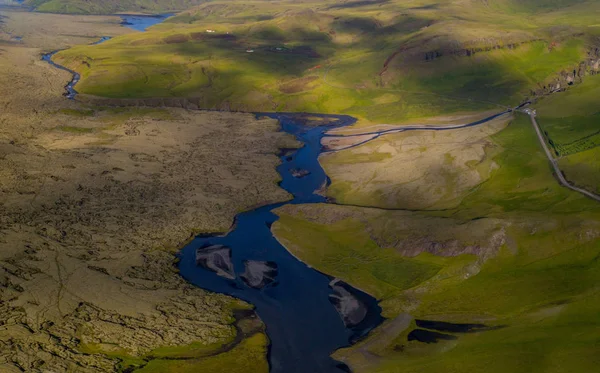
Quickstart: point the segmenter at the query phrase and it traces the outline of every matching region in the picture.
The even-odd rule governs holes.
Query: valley
[[[455,372],[552,373],[595,370],[598,363],[598,258],[600,254],[600,179],[596,176],[600,42],[597,20],[600,2],[591,0],[312,1],[154,1],[110,2],[66,0],[6,2],[0,8],[0,108],[0,268],[0,344],[0,371],[154,372]]]

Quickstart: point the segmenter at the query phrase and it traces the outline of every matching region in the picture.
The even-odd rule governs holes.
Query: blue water
[[[42,60],[48,63],[54,67],[68,72],[72,74],[73,78],[65,87],[65,91],[64,96],[69,99],[73,100],[78,92],[73,87],[79,82],[80,78],[80,74],[74,71],[56,63],[52,60],[53,56],[59,51],[55,51],[53,52],[42,55]]]
[[[150,15],[119,15],[122,19],[122,25],[138,31],[144,31],[148,28],[162,22],[174,14],[168,13],[170,14]]]
[[[308,127],[304,125],[300,114],[270,113],[264,115],[280,120],[283,130],[294,135],[305,144],[302,148],[282,157],[282,163],[277,169],[282,176],[281,187],[290,192],[295,198],[291,201],[266,206],[237,215],[234,228],[227,236],[196,238],[181,251],[180,271],[182,276],[195,285],[211,291],[228,294],[249,302],[255,306],[257,313],[265,323],[270,341],[269,352],[269,361],[272,373],[344,373],[349,371],[348,367],[330,358],[331,353],[363,336],[383,321],[377,301],[368,295],[346,286],[368,309],[367,315],[361,323],[348,329],[328,297],[333,293],[329,285],[331,278],[309,267],[292,256],[271,234],[270,227],[278,218],[270,211],[287,203],[313,203],[326,202],[325,198],[314,193],[329,181],[318,161],[323,133],[333,126]],[[231,248],[237,279],[233,281],[218,276],[213,272],[196,266],[196,249],[206,244],[222,244]],[[244,269],[243,260],[255,260],[276,262],[278,267],[276,282],[260,290],[248,287],[240,280],[239,275]],[[163,21],[170,15],[154,16],[131,16],[123,15],[124,25],[140,31]],[[65,96],[72,100],[78,94],[74,87],[80,80],[79,74],[51,60],[56,51],[42,56],[43,60],[60,69],[70,72],[74,78],[67,84]],[[338,119],[335,126],[350,125],[355,119],[347,116],[321,115],[332,120]],[[294,168],[311,171],[304,178],[295,178],[291,172]],[[99,44],[111,39],[104,37],[92,44]]]
[[[181,251],[179,267],[181,275],[191,283],[210,291],[232,295],[255,305],[257,313],[265,323],[267,334],[270,340],[269,361],[272,373],[345,373],[349,371],[348,367],[331,359],[330,354],[364,336],[383,321],[380,308],[374,298],[348,285],[344,286],[367,307],[367,315],[361,323],[348,329],[328,297],[333,293],[329,285],[332,278],[309,267],[292,256],[271,234],[270,227],[279,218],[271,211],[286,204],[326,203],[327,199],[314,193],[329,182],[328,178],[318,161],[318,156],[322,153],[321,140],[329,129],[354,124],[355,118],[341,115],[310,115],[331,120],[336,123],[314,127],[306,126],[303,114],[285,113],[265,113],[259,115],[279,119],[283,131],[295,135],[305,146],[281,157],[282,164],[276,168],[282,178],[280,186],[294,196],[291,201],[269,205],[239,214],[230,233],[221,236],[197,237]],[[229,280],[196,265],[196,249],[207,245],[224,245],[232,249],[232,258],[236,276],[234,280]],[[244,260],[252,260],[276,262],[278,270],[276,282],[260,290],[246,286],[239,276],[245,269]],[[154,17],[144,16],[122,16],[128,27],[141,31],[166,19],[168,15]],[[66,87],[66,97],[72,99],[78,94],[74,87],[80,79],[79,74],[52,61],[55,52],[44,55],[43,59],[57,68],[69,71],[74,78]],[[453,129],[477,125],[493,119],[496,115],[480,121],[453,127]],[[301,178],[293,177],[292,170],[309,170],[309,174]],[[372,133],[378,136],[398,130],[389,130]],[[103,37],[96,44],[106,41],[109,37]],[[402,130],[418,130],[422,128],[413,127]],[[431,130],[446,130],[451,128],[445,127]]]
[[[270,211],[285,204],[324,203],[327,199],[314,193],[329,180],[317,160],[321,150],[320,140],[325,132],[333,126],[308,127],[299,120],[301,114],[271,113],[262,115],[278,119],[284,131],[296,136],[304,145],[301,149],[281,157],[282,163],[277,169],[283,179],[280,185],[294,196],[293,201],[265,206],[237,215],[232,231],[225,236],[197,237],[181,251],[179,268],[182,276],[188,281],[207,290],[231,295],[249,302],[255,306],[257,313],[266,325],[267,334],[271,342],[269,358],[272,373],[335,373],[348,372],[348,368],[330,358],[331,353],[357,339],[382,322],[381,311],[375,299],[355,289],[351,291],[368,306],[367,316],[357,327],[347,328],[329,299],[332,290],[329,286],[331,278],[309,267],[294,257],[273,237],[270,228],[278,217]],[[195,255],[197,248],[220,243],[231,248],[236,275],[236,280],[229,280],[196,265]],[[273,261],[277,263],[279,272],[276,283],[260,290],[248,287],[238,277],[244,270],[243,260]],[[354,122],[353,118],[346,116],[324,116],[328,118],[337,118],[336,126],[348,125]],[[296,179],[290,171],[294,169],[304,169],[310,171],[309,175]]]

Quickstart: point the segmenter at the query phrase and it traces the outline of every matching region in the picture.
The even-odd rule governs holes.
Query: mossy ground
[[[268,364],[264,358],[267,352],[268,340],[264,334],[259,333],[243,340],[240,344],[230,351],[206,358],[200,359],[173,360],[165,359],[159,359],[153,360],[142,368],[135,371],[141,373],[195,373],[200,371],[207,372],[220,372],[243,373],[250,372],[263,373],[267,373],[269,369]]]
[[[32,7],[38,12],[71,14],[102,14],[125,13],[135,12],[146,13],[163,13],[176,10],[183,10],[195,5],[200,4],[203,0],[173,0],[169,1],[147,0],[48,0],[25,0],[25,4]]]
[[[214,2],[180,15],[146,33],[120,37],[100,45],[74,48],[56,55],[56,61],[80,72],[83,78],[77,88],[83,93],[116,98],[161,97],[195,97],[205,108],[326,112],[354,114],[365,122],[399,122],[441,114],[489,109],[494,104],[513,104],[563,70],[571,70],[583,60],[598,34],[596,1],[494,2],[418,1],[407,4],[398,1],[363,3],[266,3]],[[371,222],[363,210],[355,208],[347,218],[333,223],[306,219],[292,211],[285,211],[273,230],[292,251],[309,263],[379,297],[388,318],[408,311],[416,317],[465,322],[482,321],[499,329],[462,335],[455,341],[426,345],[407,341],[405,331],[390,344],[371,351],[377,359],[361,361],[362,344],[336,354],[360,372],[566,372],[593,371],[598,366],[599,254],[599,208],[591,201],[558,185],[526,117],[518,117],[509,127],[490,139],[498,148],[486,155],[499,166],[486,180],[460,199],[460,205],[436,211],[408,213],[412,221],[423,223],[407,232],[396,212],[383,211]],[[549,135],[566,146],[594,133],[597,78],[592,76],[582,84],[539,104],[540,122]],[[467,254],[442,257],[426,253],[407,257],[397,242],[432,243],[449,239],[440,232],[461,232],[453,237],[464,245],[481,246],[481,238],[475,239],[481,220],[505,238],[490,255]],[[245,370],[268,370],[264,361],[255,357],[265,352],[265,341],[257,334],[230,352],[203,360],[203,364],[227,364],[243,361]],[[572,145],[574,153],[560,161],[568,177],[580,184],[593,185],[596,149],[584,144]],[[158,359],[142,368],[146,371],[197,371],[196,361],[170,361]],[[590,169],[581,168],[584,161],[591,163]],[[214,37],[205,29],[216,29]],[[367,160],[379,161],[380,154]]]

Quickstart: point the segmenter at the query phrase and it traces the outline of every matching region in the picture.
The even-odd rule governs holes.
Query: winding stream
[[[320,143],[327,131],[354,123],[355,119],[350,116],[310,114],[310,116],[335,121],[327,125],[311,127],[304,124],[305,113],[259,113],[258,117],[263,116],[278,119],[284,131],[294,136],[305,145],[299,150],[281,156],[281,165],[276,168],[283,180],[279,185],[294,196],[289,202],[268,205],[237,215],[232,231],[222,236],[198,236],[181,251],[179,268],[182,276],[188,281],[207,290],[228,294],[247,301],[255,306],[258,314],[267,326],[267,333],[271,341],[270,352],[271,373],[301,373],[314,372],[323,373],[350,372],[349,368],[331,359],[330,354],[362,337],[383,321],[377,301],[370,296],[344,283],[339,283],[346,291],[346,301],[358,303],[365,312],[361,321],[354,326],[342,321],[343,312],[338,312],[332,301],[341,292],[329,277],[311,268],[291,255],[272,235],[270,227],[278,219],[272,210],[287,204],[328,203],[327,198],[314,193],[328,183],[328,178],[318,161],[319,155],[325,152]],[[253,288],[247,278],[248,262],[266,264],[268,276],[277,281],[260,288]],[[509,112],[509,110],[475,122],[447,127],[413,126],[402,128],[401,131],[459,129],[483,124]],[[395,129],[372,133],[378,136],[399,131]],[[276,265],[276,277],[268,270]]]
[[[383,321],[377,301],[370,296],[311,268],[291,255],[271,234],[270,227],[278,218],[271,210],[286,204],[315,203],[326,202],[325,198],[314,193],[329,181],[317,158],[321,152],[321,138],[328,129],[354,124],[355,118],[341,115],[311,115],[330,121],[328,125],[313,127],[305,125],[302,120],[306,115],[289,113],[263,113],[256,116],[267,116],[279,120],[284,131],[295,135],[305,146],[281,157],[282,163],[277,169],[282,177],[281,186],[295,197],[289,202],[273,204],[242,213],[236,216],[233,230],[224,236],[197,237],[181,251],[180,271],[182,276],[195,285],[211,291],[228,294],[253,304],[266,326],[269,339],[269,361],[272,373],[338,373],[349,372],[349,368],[331,358],[330,354],[363,336]],[[217,260],[217,271],[198,266],[197,250],[216,245],[224,245],[226,254],[221,250],[211,256]],[[163,21],[167,17],[122,16],[124,25],[140,31]],[[67,99],[74,99],[78,93],[75,88],[80,79],[78,73],[54,62],[52,58],[58,51],[46,54],[41,58],[56,68],[70,72],[74,78],[65,86]],[[93,44],[99,44],[111,38],[104,37]],[[306,174],[298,175],[298,170],[302,170]]]
[[[144,31],[148,28],[162,22],[173,14],[147,15],[131,15],[123,14],[118,16],[120,16],[122,20],[122,25],[137,31]],[[62,70],[69,72],[72,76],[71,80],[65,87],[65,91],[64,96],[72,100],[75,98],[78,93],[75,88],[76,84],[80,81],[80,74],[64,66],[55,63],[52,59],[56,53],[60,52],[60,49],[52,52],[42,55],[42,59],[56,68]],[[97,41],[90,45],[97,45],[111,39],[109,36],[103,36]]]

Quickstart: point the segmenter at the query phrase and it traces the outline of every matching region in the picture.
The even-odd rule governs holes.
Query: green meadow
[[[600,192],[600,155],[598,146],[600,146],[600,75],[594,75],[587,78],[580,84],[559,95],[550,97],[538,103],[538,121],[546,135],[548,141],[559,160],[559,164],[567,179],[577,185],[596,192]]]
[[[267,355],[268,341],[262,322],[256,318],[242,318],[236,319],[232,317],[230,321],[236,324],[223,334],[220,341],[210,344],[199,342],[194,342],[184,345],[159,347],[140,356],[133,355],[130,351],[107,344],[81,343],[78,347],[79,351],[86,354],[103,354],[118,361],[117,368],[119,372],[161,373],[172,372],[196,372],[200,371],[241,373],[250,370],[257,373],[268,373]],[[248,306],[233,302],[232,307],[238,311],[249,310]]]
[[[232,350],[209,357],[194,359],[173,359],[168,357],[163,359],[156,359],[152,360],[142,368],[134,371],[141,373],[195,373],[200,371],[207,372],[220,372],[243,373],[247,372],[266,373],[269,371],[268,363],[264,357],[267,353],[268,339],[263,333],[258,333],[243,340],[235,347]]]

